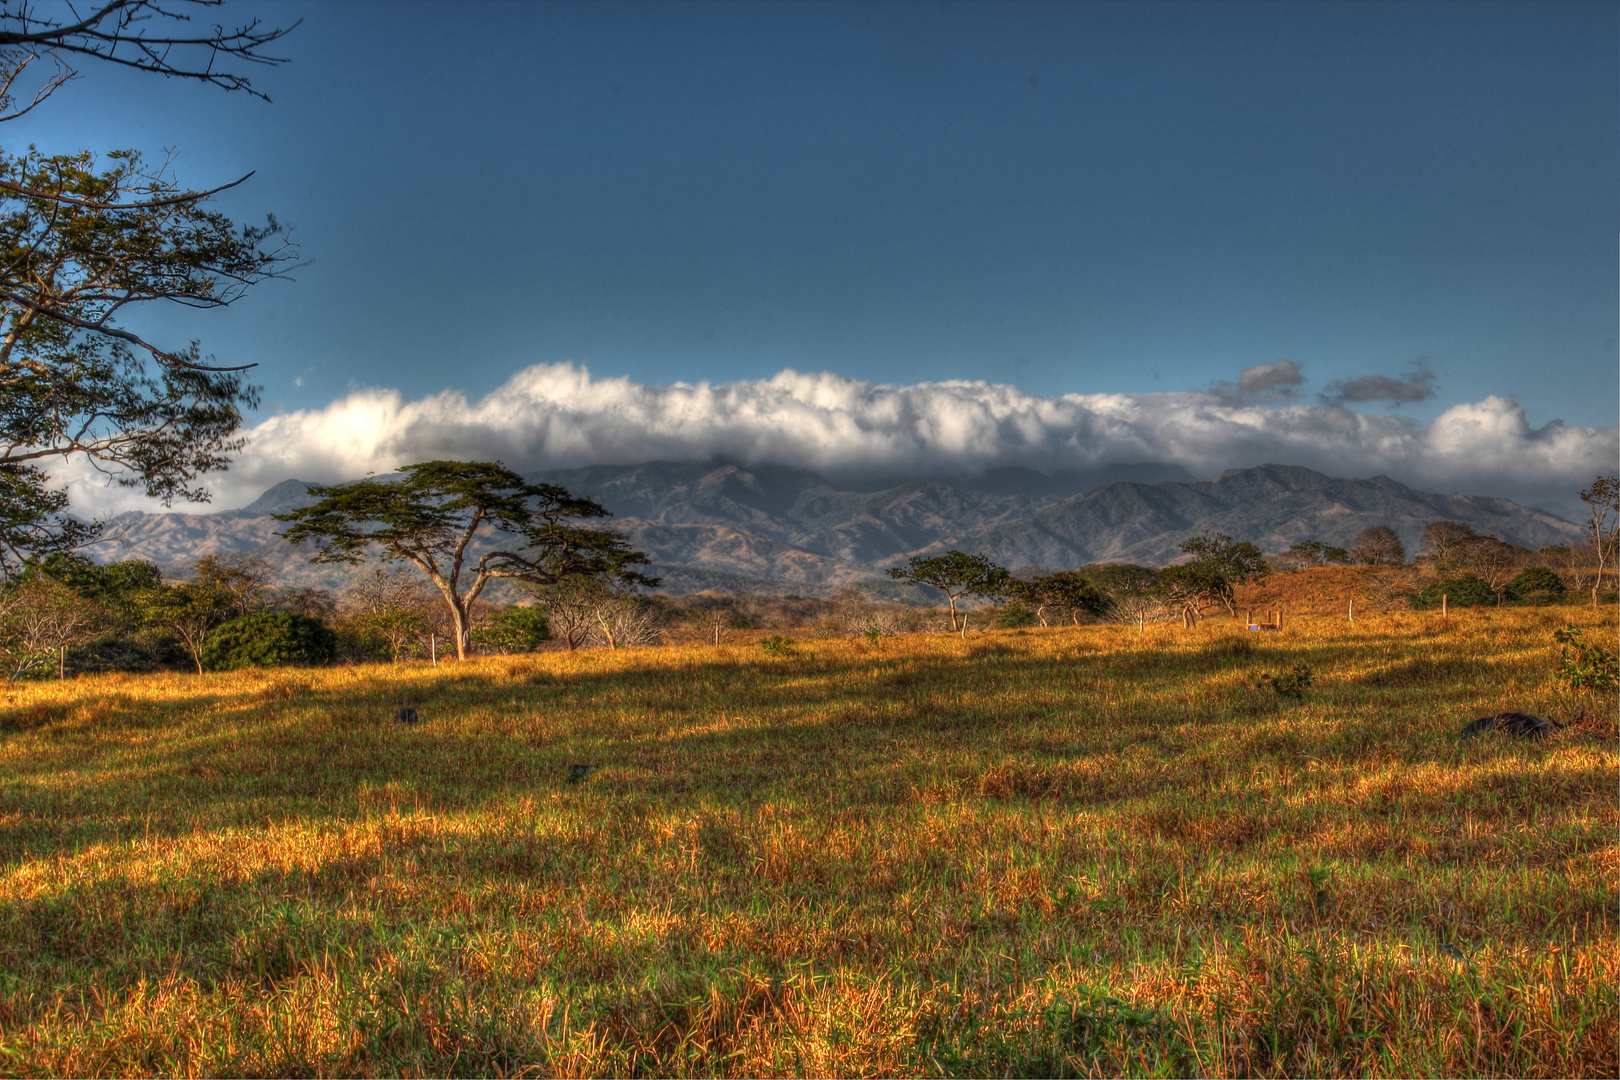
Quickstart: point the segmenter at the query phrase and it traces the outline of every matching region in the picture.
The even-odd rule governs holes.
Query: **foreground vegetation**
[[[970,635],[732,644],[482,658],[461,664],[102,676],[13,686],[0,702],[0,1065],[7,1074],[735,1074],[1614,1075],[1618,1062],[1616,703],[1613,693],[1574,695],[1557,681],[1554,630],[1571,621],[1612,643],[1613,611],[1562,608],[1292,618],[1280,634],[1243,633],[1234,622],[1009,630]],[[1466,720],[1509,708],[1582,721],[1541,742],[1456,735]],[[1297,702],[1259,679],[1303,667],[1313,676]],[[419,709],[415,727],[393,721],[401,704]]]

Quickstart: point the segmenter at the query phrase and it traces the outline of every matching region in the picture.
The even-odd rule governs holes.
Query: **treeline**
[[[1449,606],[1546,604],[1614,598],[1613,589],[1605,589],[1614,561],[1614,536],[1605,530],[1601,542],[1549,544],[1534,550],[1478,531],[1466,523],[1442,520],[1430,523],[1422,532],[1421,549],[1411,561],[1395,533],[1386,527],[1365,529],[1347,549],[1312,541],[1293,545],[1288,551],[1269,560],[1273,568],[1284,571],[1314,566],[1354,565],[1363,569],[1359,579],[1363,593],[1385,607],[1408,606],[1419,610],[1441,606],[1443,596]]]
[[[97,672],[218,671],[264,666],[395,661],[430,656],[436,644],[453,646],[442,605],[418,576],[380,570],[339,593],[313,588],[276,587],[270,563],[245,553],[203,556],[188,580],[165,580],[156,566],[138,559],[99,565],[79,556],[58,554],[27,567],[0,590],[0,664],[7,680]],[[546,614],[532,606],[479,605],[473,630],[482,652],[528,651],[550,640]]]
[[[1614,575],[1614,533],[1594,531],[1604,543],[1547,545],[1536,551],[1479,532],[1464,522],[1436,521],[1424,528],[1421,550],[1411,560],[1396,533],[1384,525],[1365,529],[1345,548],[1314,540],[1297,543],[1281,554],[1266,557],[1254,543],[1236,541],[1223,533],[1204,533],[1179,545],[1189,559],[1163,568],[1126,564],[1092,564],[1076,570],[1053,572],[1030,568],[1016,574],[982,556],[953,551],[933,557],[915,557],[887,572],[891,578],[938,590],[946,600],[952,631],[964,632],[973,615],[964,605],[967,600],[991,605],[984,618],[1001,627],[1108,621],[1144,625],[1149,621],[1178,620],[1189,627],[1216,611],[1236,616],[1236,587],[1274,574],[1326,566],[1356,567],[1355,592],[1380,609],[1551,604],[1620,599],[1603,584]]]

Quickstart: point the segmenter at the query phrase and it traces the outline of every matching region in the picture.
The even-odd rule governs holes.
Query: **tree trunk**
[[[465,610],[458,605],[452,604],[453,629],[455,640],[458,661],[463,661],[467,659],[467,653],[470,646],[470,628]]]
[[[958,622],[955,601],[956,598],[947,593],[947,597],[949,606],[952,630],[954,631],[958,630]]]

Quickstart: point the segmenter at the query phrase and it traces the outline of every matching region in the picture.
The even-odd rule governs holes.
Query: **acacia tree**
[[[949,606],[952,630],[965,632],[965,616],[960,628],[958,623],[957,600],[971,595],[994,600],[1003,595],[1012,576],[1008,571],[992,562],[984,555],[972,555],[953,549],[940,556],[930,557],[912,556],[906,565],[889,568],[886,573],[890,578],[937,589],[945,594]]]
[[[122,322],[130,307],[163,300],[195,308],[226,307],[253,285],[284,274],[296,256],[278,222],[242,228],[204,206],[210,198],[247,178],[202,191],[180,185],[166,164],[149,168],[136,151],[43,155],[31,148],[19,155],[0,150],[0,572],[11,576],[26,559],[63,551],[93,540],[99,529],[68,517],[66,494],[52,488],[44,464],[65,459],[84,460],[120,485],[139,487],[162,501],[208,499],[201,475],[224,468],[243,442],[235,436],[245,408],[259,400],[240,372],[203,356],[196,341],[177,347],[148,340]],[[256,20],[234,29],[191,27],[190,11],[218,6],[218,0],[98,0],[87,8],[68,3],[0,3],[0,122],[36,107],[75,75],[70,62],[85,57],[261,96],[230,62],[280,64],[262,49],[291,30],[263,27]],[[21,91],[31,69],[50,68],[31,96]]]
[[[459,659],[466,659],[471,625],[470,608],[491,581],[514,578],[535,589],[582,577],[616,581],[627,586],[656,586],[657,581],[631,568],[650,562],[614,530],[584,527],[577,522],[611,516],[597,501],[575,497],[557,485],[529,483],[499,462],[433,461],[400,467],[397,482],[371,479],[337,487],[311,486],[308,490],[319,502],[275,517],[292,525],[281,534],[293,545],[309,541],[318,548],[311,562],[359,564],[374,549],[386,560],[411,562],[427,576],[445,600]],[[497,535],[495,548],[475,553],[472,544],[484,526]]]
[[[1234,586],[1266,576],[1270,572],[1261,549],[1251,542],[1235,542],[1227,533],[1211,532],[1189,538],[1179,545],[1180,550],[1193,556],[1192,561],[1166,569],[1160,584],[1170,592],[1174,604],[1185,612],[1192,604],[1194,622],[1203,605],[1222,603],[1231,615],[1236,615]]]
[[[1027,580],[1011,579],[1007,584],[1007,594],[1017,600],[1034,607],[1036,617],[1042,627],[1048,626],[1047,615],[1049,611],[1059,612],[1059,621],[1071,621],[1077,625],[1083,615],[1101,616],[1108,610],[1109,597],[1082,571],[1058,571]]]

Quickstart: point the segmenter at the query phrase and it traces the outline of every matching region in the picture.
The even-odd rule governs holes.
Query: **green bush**
[[[1471,575],[1437,581],[1410,597],[1411,607],[1416,610],[1439,609],[1442,605],[1442,596],[1447,597],[1447,606],[1454,608],[1491,605],[1496,603],[1496,596],[1486,581]]]
[[[121,672],[148,673],[158,671],[163,665],[152,649],[147,648],[139,641],[125,637],[108,637],[69,648],[66,659],[67,666],[76,673],[96,673]]]
[[[1009,629],[1032,626],[1037,622],[1036,613],[1025,606],[1016,604],[1009,604],[997,609],[994,618],[995,624],[998,628]]]
[[[475,631],[474,640],[478,646],[502,653],[531,652],[552,638],[544,610],[538,606],[523,606],[511,605],[493,614],[488,626]]]
[[[1565,598],[1567,591],[1565,585],[1555,572],[1545,566],[1535,566],[1524,569],[1510,581],[1507,587],[1509,595],[1519,601],[1535,605],[1557,603]]]
[[[1583,631],[1572,625],[1555,631],[1553,636],[1560,645],[1560,676],[1571,689],[1581,693],[1587,690],[1608,691],[1620,686],[1620,658],[1613,652],[1583,640]]]
[[[1314,678],[1314,671],[1307,665],[1300,664],[1283,673],[1275,675],[1268,673],[1261,674],[1257,687],[1262,689],[1268,686],[1280,697],[1295,700],[1301,700],[1312,685]]]
[[[236,618],[216,628],[205,639],[202,651],[202,663],[207,670],[224,671],[246,668],[294,665],[304,666],[330,663],[336,656],[336,636],[320,619],[290,612],[258,611]]]

